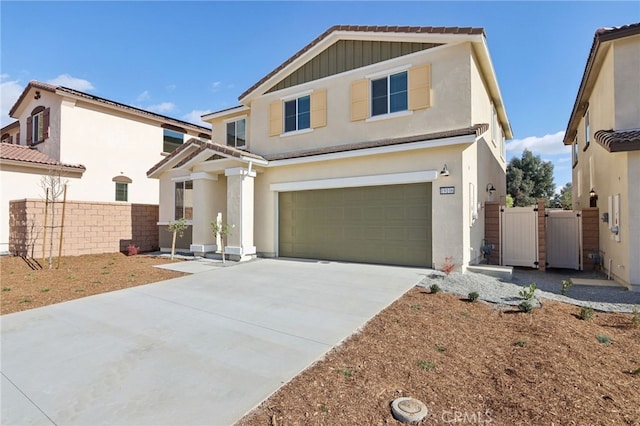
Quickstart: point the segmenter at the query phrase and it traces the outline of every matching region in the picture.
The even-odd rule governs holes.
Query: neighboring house
[[[601,218],[599,229],[600,249],[604,257],[602,266],[617,280],[640,291],[640,56],[640,23],[614,28],[606,28],[596,31],[581,83],[564,138],[564,145],[572,145],[573,160],[572,191],[574,208],[598,207]]]
[[[484,231],[484,202],[505,195],[505,138],[513,138],[482,28],[334,26],[241,94],[239,106],[203,116],[213,127],[213,142],[190,140],[147,172],[149,177],[160,179],[160,227],[184,216],[191,225],[180,244],[198,255],[217,249],[209,223],[221,212],[223,222],[233,225],[225,251],[240,259],[253,255],[325,259],[402,265],[441,266],[447,256],[464,270],[467,264],[479,262]],[[170,233],[160,232],[160,248],[170,248]]]
[[[0,252],[8,251],[9,229],[8,207],[10,199],[45,198],[39,179],[54,169],[62,168],[64,176],[69,180],[67,199],[77,201],[116,202],[158,204],[158,182],[145,177],[148,168],[167,155],[186,140],[193,137],[210,139],[211,129],[150,112],[68,88],[30,81],[8,114],[17,121],[1,129],[2,151],[0,166],[2,189],[0,204]],[[9,148],[10,144],[19,145],[21,149]],[[82,164],[84,168],[80,171],[75,164]]]

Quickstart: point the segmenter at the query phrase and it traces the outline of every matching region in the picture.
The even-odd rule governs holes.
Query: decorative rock
[[[404,423],[409,423],[418,422],[428,415],[428,409],[424,403],[416,399],[408,397],[402,397],[394,400],[391,405],[391,410],[394,418]]]

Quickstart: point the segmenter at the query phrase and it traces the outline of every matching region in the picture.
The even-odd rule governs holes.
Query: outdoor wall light
[[[486,188],[486,192],[488,192],[491,197],[496,190],[496,189],[492,183],[488,183]]]
[[[592,188],[589,193],[590,203],[590,207],[597,207],[597,203],[598,197],[596,193],[594,188]]]
[[[446,163],[445,163],[443,168],[440,173],[441,176],[449,176],[450,174],[448,169]]]

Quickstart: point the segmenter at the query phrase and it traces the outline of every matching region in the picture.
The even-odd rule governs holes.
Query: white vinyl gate
[[[514,207],[512,208],[503,208],[501,212],[502,256],[502,265],[517,266],[524,266],[534,268],[538,268],[538,212],[536,207]]]
[[[581,215],[575,211],[558,210],[558,211],[551,210],[546,212],[546,258],[547,266],[553,268],[581,269]]]

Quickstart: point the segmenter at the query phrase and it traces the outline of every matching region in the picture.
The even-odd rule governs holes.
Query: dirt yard
[[[430,294],[428,289],[416,287],[369,322],[361,331],[283,387],[253,412],[239,422],[240,426],[265,425],[400,425],[390,414],[390,403],[400,396],[410,396],[426,402],[430,414],[419,424],[570,425],[640,425],[640,326],[634,325],[633,315],[596,313],[589,321],[578,319],[578,307],[542,300],[543,307],[528,314],[479,302],[471,303],[451,294]],[[118,253],[63,258],[59,270],[33,270],[20,258],[0,257],[2,314],[175,277],[182,274],[151,267],[170,260],[139,255],[130,257]]]
[[[430,414],[418,424],[565,425],[640,425],[640,327],[633,324],[632,315],[596,313],[588,322],[578,318],[579,308],[561,303],[546,302],[532,314],[519,313],[511,309],[504,310],[482,302],[471,303],[450,294],[430,294],[427,288],[414,288],[367,324],[364,329],[283,387],[254,411],[239,422],[239,426],[268,425],[401,425],[390,414],[390,404],[396,397],[409,396],[424,401]]]
[[[66,257],[60,258],[60,268],[56,270],[57,260],[53,262],[54,269],[48,269],[47,265],[42,269],[32,260],[33,269],[26,261],[19,257],[0,257],[0,313],[5,314],[43,306],[96,294],[135,286],[177,277],[185,274],[152,267],[153,265],[171,263],[171,259],[141,255],[127,256],[121,253],[107,254]]]

